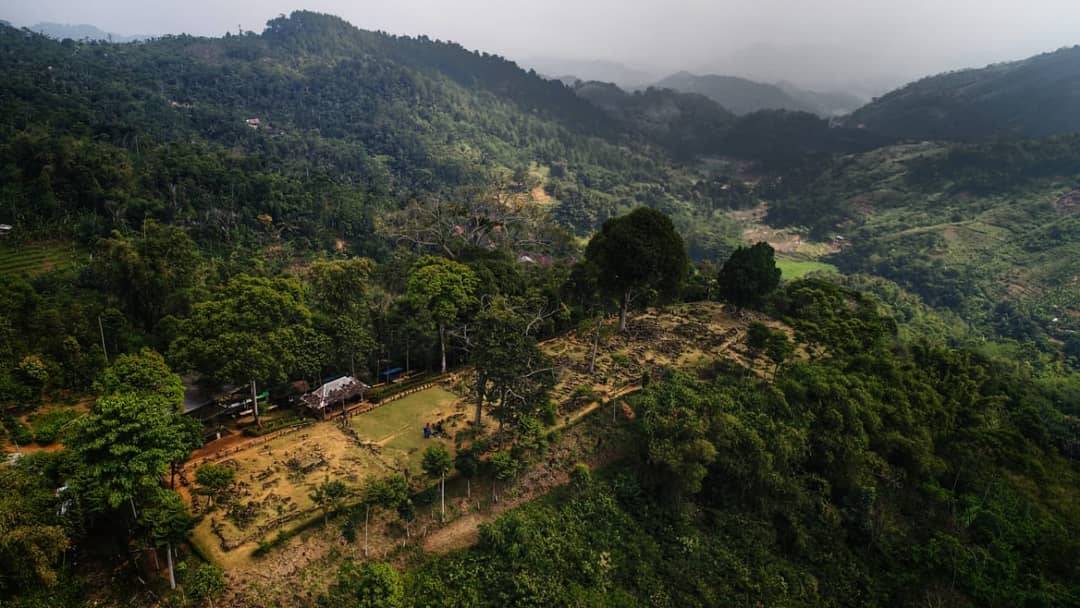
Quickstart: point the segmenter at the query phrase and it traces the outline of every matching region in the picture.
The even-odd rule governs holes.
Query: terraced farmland
[[[38,242],[34,243],[0,245],[0,276],[31,276],[45,272],[72,267],[77,261],[79,256],[72,245],[66,243],[50,242]]]

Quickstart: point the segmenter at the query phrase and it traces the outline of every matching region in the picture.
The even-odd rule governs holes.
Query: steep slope
[[[668,88],[683,92],[705,95],[733,113],[740,115],[766,109],[780,109],[815,113],[819,111],[818,107],[797,99],[777,86],[755,82],[747,79],[732,76],[708,75],[695,75],[684,71],[670,76],[656,83],[657,87]]]
[[[1004,135],[1039,137],[1080,131],[1080,113],[1076,109],[1080,104],[1080,46],[1035,56],[1025,60],[948,73],[925,78],[885,95],[857,111],[849,118],[848,123],[894,136],[916,139],[977,140]]]
[[[662,145],[678,158],[692,158],[699,155],[720,152],[723,138],[735,119],[734,115],[705,96],[651,87],[644,91],[628,93],[613,84],[590,81],[576,83],[574,90],[581,97],[607,112],[623,124],[627,130],[640,132],[644,137]]]
[[[651,190],[662,179],[674,189],[669,209],[689,209],[692,184],[672,181],[667,155],[559,82],[546,80],[499,57],[468,51],[454,44],[360,30],[335,17],[302,11],[270,22],[263,34],[212,38],[173,36],[127,45],[54,40],[12,28],[0,28],[0,167],[6,204],[0,221],[17,224],[22,234],[63,234],[92,241],[118,225],[137,225],[146,219],[185,224],[204,242],[231,242],[241,234],[265,233],[264,216],[286,237],[321,242],[370,236],[377,213],[402,201],[489,181],[492,174],[549,176],[574,192],[574,211],[560,216],[585,231],[618,209],[635,206],[638,192]]]
[[[768,220],[775,225],[802,225],[821,238],[836,234],[843,249],[833,260],[843,271],[872,273],[895,281],[933,305],[953,310],[986,332],[1036,343],[1053,352],[1053,340],[1070,341],[1080,327],[1080,137],[1072,136],[1042,141],[956,146],[929,143],[895,146],[836,160],[805,189],[772,203]]]

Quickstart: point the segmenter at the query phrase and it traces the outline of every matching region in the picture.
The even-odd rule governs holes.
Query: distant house
[[[371,387],[350,376],[343,376],[325,383],[318,388],[304,395],[300,399],[301,403],[318,417],[323,419],[332,411],[336,409],[343,409],[348,402],[362,398],[364,392]]]
[[[254,129],[258,129],[261,125],[261,121],[257,116],[252,118],[246,119],[246,123],[250,128]]]
[[[3,236],[7,235],[13,231],[13,226],[6,224],[0,224],[0,236]]]

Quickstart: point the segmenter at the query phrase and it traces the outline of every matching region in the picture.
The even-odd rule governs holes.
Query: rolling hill
[[[905,144],[844,157],[834,162],[803,190],[773,203],[769,215],[770,224],[803,226],[822,239],[831,235],[843,249],[830,260],[844,271],[872,274],[891,279],[934,306],[951,310],[989,334],[1036,342],[1053,351],[1050,340],[1069,341],[1080,329],[1080,187],[1080,137],[1070,136],[1050,140],[956,146],[935,143]]]
[[[589,231],[611,214],[641,204],[662,180],[671,199],[658,203],[674,214],[693,211],[693,183],[646,134],[650,129],[631,128],[559,82],[547,80],[500,57],[423,37],[411,38],[361,30],[336,17],[305,11],[270,21],[264,33],[216,38],[169,36],[134,45],[52,39],[9,27],[0,28],[0,76],[6,84],[0,92],[0,158],[7,201],[0,220],[18,225],[22,234],[62,234],[92,242],[118,224],[137,225],[146,219],[186,224],[200,241],[219,244],[221,236],[264,231],[258,216],[271,217],[285,238],[327,243],[339,238],[370,243],[375,215],[406,200],[490,182],[492,174],[538,175],[567,200],[557,216],[575,230]]]
[[[58,40],[62,40],[66,38],[74,40],[105,41],[120,43],[137,41],[149,38],[149,36],[132,35],[132,36],[116,34],[102,30],[94,25],[86,24],[66,24],[46,22],[41,22],[28,27],[29,30],[34,31]]]
[[[820,93],[803,89],[789,83],[775,85],[762,83],[734,76],[708,75],[696,75],[684,71],[672,75],[656,83],[656,87],[673,89],[678,91],[705,95],[733,113],[742,115],[762,110],[786,110],[812,113],[825,117],[848,113],[861,105],[861,101],[855,96],[842,93]]]
[[[1041,137],[1080,131],[1080,67],[1080,45],[1039,55],[1020,61],[991,65],[981,69],[970,69],[924,78],[883,96],[853,113],[846,123],[894,136],[915,139],[950,140],[982,140],[1002,136]]]
[[[579,82],[573,87],[577,94],[608,113],[623,124],[627,130],[640,132],[644,137],[665,147],[677,158],[689,159],[702,154],[716,153],[721,150],[725,135],[735,121],[735,115],[703,95],[650,87],[644,91],[629,93],[613,84],[593,81]]]

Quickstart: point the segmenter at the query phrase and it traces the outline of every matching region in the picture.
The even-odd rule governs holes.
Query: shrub
[[[80,415],[77,411],[69,409],[58,409],[35,415],[29,419],[32,432],[33,440],[40,445],[50,445],[59,439],[65,426]]]

